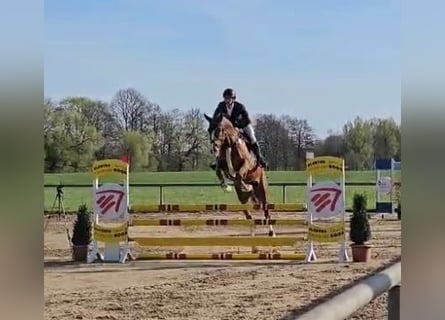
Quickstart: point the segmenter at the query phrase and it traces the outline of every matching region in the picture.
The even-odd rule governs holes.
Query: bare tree
[[[174,112],[166,112],[162,113],[159,119],[159,131],[157,135],[157,149],[155,153],[158,164],[157,171],[163,171],[170,170],[171,166],[171,161],[173,149],[174,124],[175,120],[175,116]]]
[[[144,113],[144,129],[150,131],[154,131],[157,135],[160,131],[161,123],[160,123],[162,119],[162,110],[159,105],[151,102],[148,102]]]
[[[315,141],[316,137],[313,129],[305,119],[300,119],[287,117],[286,125],[289,131],[289,136],[295,149],[296,161],[297,169],[304,169],[305,165],[306,151],[313,150],[315,145]]]
[[[147,115],[147,111],[148,103],[147,99],[138,91],[132,88],[119,90],[112,99],[111,106],[113,114],[116,118],[121,127],[125,131],[135,131],[142,130],[144,126],[144,115]]]
[[[260,115],[257,117],[256,126],[255,126],[257,138],[262,147],[264,155],[268,162],[271,170],[276,170],[285,169],[288,164],[289,154],[288,154],[291,149],[290,141],[288,135],[288,131],[285,127],[282,120],[271,114],[266,115]]]
[[[181,144],[182,148],[181,152],[182,160],[180,170],[184,169],[184,164],[185,160],[189,160],[191,169],[196,169],[199,164],[200,155],[201,155],[205,148],[207,139],[207,134],[205,126],[204,127],[203,117],[199,109],[193,108],[186,113],[184,119],[182,131],[180,134],[182,134],[183,140]]]

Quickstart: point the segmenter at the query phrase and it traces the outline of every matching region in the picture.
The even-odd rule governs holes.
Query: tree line
[[[82,97],[66,97],[56,102],[47,96],[44,103],[44,129],[45,173],[89,171],[94,160],[112,158],[120,158],[123,154],[131,157],[131,171],[175,171],[208,170],[211,157],[206,121],[198,108],[165,110],[133,88],[119,89],[109,102]],[[289,116],[278,116],[271,114],[258,114],[253,116],[256,134],[265,157],[269,163],[269,170],[304,170],[305,155],[308,150],[318,155],[328,155],[344,157],[349,170],[364,170],[371,169],[375,158],[392,157],[401,161],[401,127],[392,118],[384,119],[364,119],[357,117],[343,125],[342,132],[329,134],[325,139],[318,138],[307,120]]]

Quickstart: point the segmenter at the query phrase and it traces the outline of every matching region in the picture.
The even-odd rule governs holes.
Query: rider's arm
[[[222,102],[218,103],[218,104],[214,112],[212,119],[215,119],[218,115],[218,114],[222,112],[222,107],[225,105],[223,104],[225,103]]]
[[[240,126],[243,128],[251,124],[251,120],[246,107],[242,104],[240,102],[239,107],[239,111],[242,116],[242,123],[240,123]]]

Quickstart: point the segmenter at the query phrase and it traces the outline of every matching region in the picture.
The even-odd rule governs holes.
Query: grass
[[[210,187],[206,188],[192,186],[188,187],[164,187],[164,203],[171,203],[198,204],[205,203],[237,203],[236,193],[223,193],[219,187]],[[172,183],[183,183],[187,184],[200,183],[217,183],[215,172],[207,171],[199,172],[136,172],[130,174],[130,183],[151,183],[155,184]],[[90,209],[92,205],[92,189],[83,187],[64,187],[64,203],[66,211],[75,211],[81,203],[85,203]],[[92,184],[93,179],[91,173],[68,173],[66,174],[45,174],[44,179],[45,184]],[[137,187],[130,187],[130,204],[159,203],[159,188]],[[268,181],[277,183],[294,182],[306,182],[305,171],[272,171],[267,173]],[[367,194],[368,199],[368,205],[370,209],[375,207],[375,188],[371,186],[357,187],[346,187],[346,206],[351,207],[353,193],[358,192]],[[375,183],[375,171],[347,171],[346,176],[346,182],[364,182]],[[305,187],[286,187],[286,202],[304,202],[305,192]],[[51,210],[56,194],[55,188],[44,188],[45,210]],[[276,187],[270,186],[269,202],[283,202],[282,187]],[[394,177],[399,180],[400,175],[398,171]],[[105,179],[100,181],[116,181],[116,179]]]

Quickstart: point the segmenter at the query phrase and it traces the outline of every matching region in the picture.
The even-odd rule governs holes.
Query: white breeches
[[[252,125],[250,124],[243,128],[243,130],[247,135],[249,138],[251,143],[254,144],[257,142],[255,135],[255,133]]]

